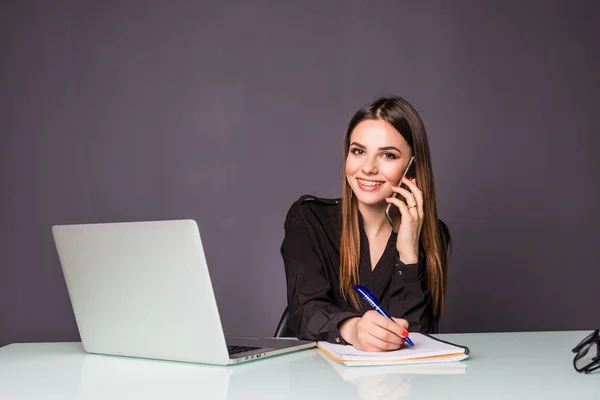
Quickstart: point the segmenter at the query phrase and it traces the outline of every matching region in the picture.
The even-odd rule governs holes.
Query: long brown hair
[[[398,96],[377,98],[358,110],[350,121],[346,131],[344,142],[344,159],[348,156],[351,135],[355,127],[364,120],[383,120],[391,124],[402,136],[412,148],[416,166],[416,176],[419,187],[423,194],[423,204],[424,218],[420,241],[425,254],[427,285],[432,297],[433,314],[438,317],[444,314],[450,235],[446,227],[438,218],[434,182],[429,147],[425,127],[418,113],[407,101]],[[340,260],[340,290],[344,298],[352,303],[359,310],[359,299],[351,285],[358,283],[358,272],[360,260],[360,236],[358,218],[358,203],[348,183],[344,171],[342,189]]]

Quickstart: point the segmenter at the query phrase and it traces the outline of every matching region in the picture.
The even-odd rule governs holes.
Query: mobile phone
[[[409,160],[400,180],[397,186],[407,188],[407,186],[403,184],[403,179],[405,176],[410,179],[414,178],[416,177],[415,158],[413,155]],[[393,220],[391,214],[391,209],[393,204],[389,203],[385,210],[386,217],[391,226],[394,233],[397,233],[394,227]],[[397,194],[399,193],[393,192],[392,197],[397,198],[401,195]]]

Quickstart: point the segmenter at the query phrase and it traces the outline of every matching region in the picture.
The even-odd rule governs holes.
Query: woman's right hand
[[[404,344],[404,340],[408,335],[408,323],[405,319],[393,318],[394,322],[378,313],[374,310],[369,310],[361,317],[356,317],[343,321],[339,329],[341,334],[345,341],[352,344],[356,349],[364,351],[390,351],[399,349]]]

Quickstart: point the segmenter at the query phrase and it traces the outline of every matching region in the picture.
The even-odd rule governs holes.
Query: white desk
[[[192,399],[196,400],[247,399],[385,399],[554,399],[567,400],[600,399],[600,373],[579,374],[572,367],[573,354],[571,350],[588,332],[542,332],[535,333],[449,334],[436,336],[471,347],[471,355],[454,374],[423,374],[406,366],[386,367],[346,367],[339,364],[333,365],[314,349],[229,367],[220,367],[86,354],[79,343],[11,344],[0,349],[0,400],[68,399]]]

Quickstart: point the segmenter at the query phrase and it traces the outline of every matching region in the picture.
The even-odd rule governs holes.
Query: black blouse
[[[341,322],[350,317],[360,316],[371,309],[365,302],[357,312],[349,302],[345,301],[339,289],[339,255],[341,228],[341,200],[320,198],[304,194],[289,209],[285,222],[285,235],[281,248],[285,266],[290,329],[298,338],[310,340],[322,340],[334,343],[347,344],[340,334],[338,328]],[[371,265],[368,240],[363,228],[363,222],[359,212],[360,247],[359,283],[369,288],[376,295],[384,309],[393,317],[406,319],[409,323],[409,332],[431,333],[437,331],[437,321],[432,315],[431,297],[426,284],[424,256],[422,250],[417,264],[405,264],[400,261],[396,245],[396,234],[392,232],[382,256],[372,270]]]

